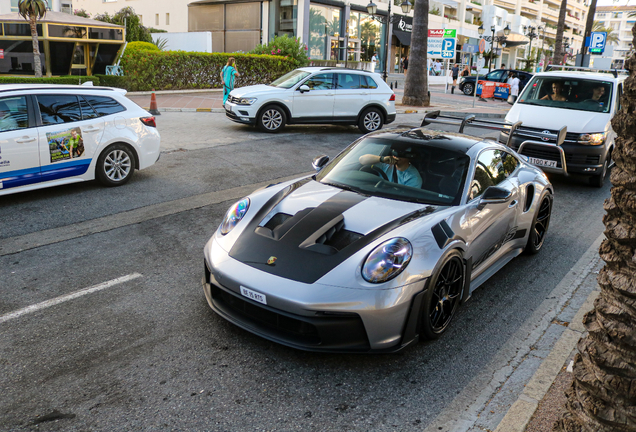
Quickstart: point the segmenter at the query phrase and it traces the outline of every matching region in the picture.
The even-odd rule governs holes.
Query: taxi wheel
[[[286,116],[284,110],[278,106],[274,105],[269,105],[264,108],[259,115],[257,120],[257,124],[259,128],[263,131],[272,133],[280,131],[284,127],[286,123]]]
[[[121,186],[129,181],[133,174],[135,166],[135,157],[133,152],[128,146],[121,144],[115,144],[110,146],[102,152],[97,161],[96,168],[96,176],[99,181],[106,186]]]

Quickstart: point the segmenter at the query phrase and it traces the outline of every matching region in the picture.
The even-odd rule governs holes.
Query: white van
[[[505,118],[506,122],[513,124],[521,120],[522,124],[515,132],[511,141],[511,147],[529,158],[530,162],[541,167],[544,171],[566,174],[574,173],[588,175],[593,186],[602,187],[607,171],[611,166],[611,156],[616,135],[611,126],[611,119],[620,107],[620,100],[626,75],[621,75],[616,71],[602,71],[583,68],[558,66],[563,70],[539,73],[528,83]],[[567,133],[562,144],[558,145],[555,138],[565,125]],[[508,137],[507,133],[501,133],[500,142],[506,142]],[[533,142],[523,143],[529,140]]]

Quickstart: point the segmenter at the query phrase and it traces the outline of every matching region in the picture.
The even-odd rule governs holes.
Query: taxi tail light
[[[146,117],[140,118],[140,121],[145,125],[151,127],[157,127],[156,124],[155,117],[153,116],[149,116],[151,117]]]
[[[395,101],[396,99],[395,93],[393,93],[390,98],[389,101]]]

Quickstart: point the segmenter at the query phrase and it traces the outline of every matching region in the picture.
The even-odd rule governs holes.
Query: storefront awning
[[[410,46],[411,42],[411,33],[398,30],[393,30],[393,34],[397,37],[401,44],[404,45]]]

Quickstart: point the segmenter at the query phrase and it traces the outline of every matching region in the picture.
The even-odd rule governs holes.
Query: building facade
[[[107,12],[111,14],[125,7],[133,7],[145,26],[173,32],[212,32],[212,51],[221,52],[249,51],[260,43],[266,43],[274,37],[284,35],[298,37],[307,44],[310,59],[344,61],[344,60],[369,61],[375,53],[378,58],[378,71],[384,63],[385,41],[388,37],[389,72],[400,70],[400,58],[408,56],[411,39],[412,12],[403,16],[400,6],[401,0],[375,0],[379,15],[387,16],[390,1],[395,22],[390,24],[380,22],[367,13],[368,0],[272,0],[264,1],[242,0],[73,0],[73,9],[84,9],[92,15]],[[512,30],[504,44],[495,43],[495,67],[505,63],[507,67],[525,68],[527,59],[537,60],[539,56],[538,47],[549,54],[554,43],[561,0],[431,0],[429,4],[429,29],[457,29],[457,62],[472,64],[478,59],[477,48],[480,38],[477,27],[484,25],[484,36],[492,36],[491,27],[495,25],[495,36],[503,36],[503,29],[507,26]],[[576,54],[576,47],[580,47],[588,9],[587,0],[569,0],[567,7],[566,26],[564,36],[569,46],[568,52]],[[527,27],[534,27],[538,38],[532,41],[525,36]],[[487,43],[486,52],[491,48]]]
[[[631,31],[636,22],[636,5],[628,5],[626,6],[605,6],[597,7],[595,15],[595,20],[601,23],[604,28],[611,29],[613,34],[617,37],[618,41],[609,43],[613,48],[611,55],[611,67],[623,69],[626,56],[634,49],[633,44],[633,37]],[[593,60],[596,56],[592,55]]]

